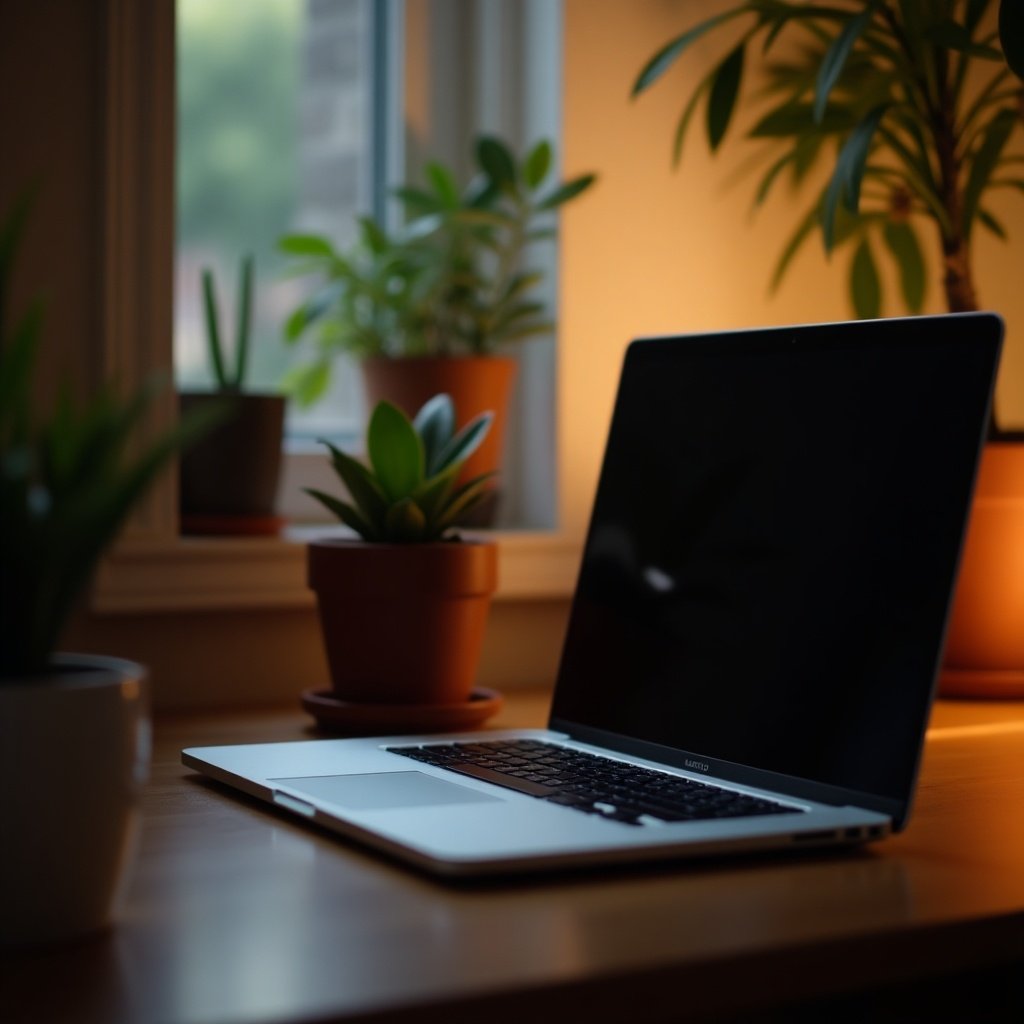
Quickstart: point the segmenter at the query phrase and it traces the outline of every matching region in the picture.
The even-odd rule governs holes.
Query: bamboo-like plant
[[[371,416],[367,433],[368,466],[325,441],[335,471],[348,492],[348,502],[310,487],[307,492],[367,541],[391,543],[421,543],[457,539],[451,530],[485,497],[491,472],[460,484],[458,477],[464,463],[484,439],[493,418],[491,413],[483,413],[455,432],[455,411],[450,396],[441,393],[424,404],[413,420],[390,402],[379,401]]]
[[[705,99],[707,143],[714,152],[726,136],[741,94],[745,69],[751,59],[761,61],[766,79],[757,96],[759,116],[749,136],[765,144],[769,160],[757,186],[755,203],[761,204],[784,174],[798,187],[823,159],[831,165],[828,179],[784,246],[771,283],[775,289],[804,242],[819,229],[827,253],[843,245],[853,250],[849,280],[852,307],[861,318],[880,315],[882,299],[876,252],[884,248],[898,265],[903,302],[911,313],[922,310],[928,277],[919,227],[928,220],[936,227],[946,302],[951,312],[978,309],[970,246],[979,226],[1005,240],[1007,233],[986,202],[998,189],[1024,190],[1021,78],[1024,74],[1024,5],[1018,0],[1002,0],[997,27],[991,0],[827,0],[821,3],[786,0],[746,0],[705,19],[674,38],[651,57],[634,82],[634,97],[650,88],[699,38],[735,20],[738,30],[722,60],[709,69],[686,101],[676,127],[673,154],[678,163],[690,122]]]
[[[43,320],[43,307],[37,300],[15,324],[8,326],[6,303],[16,251],[27,220],[30,203],[24,199],[0,227],[0,524],[0,685],[45,672],[65,624],[99,560],[132,509],[171,457],[209,425],[209,417],[193,418],[140,447],[138,433],[154,395],[152,385],[129,398],[120,398],[107,386],[89,399],[76,400],[65,387],[51,412],[41,416],[32,403],[33,379]]]

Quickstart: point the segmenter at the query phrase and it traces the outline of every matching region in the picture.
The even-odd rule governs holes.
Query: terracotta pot
[[[469,541],[422,544],[378,544],[355,540],[324,540],[308,544],[308,585],[315,591],[334,694],[341,700],[377,704],[456,704],[468,700],[474,684],[492,595],[497,583],[497,549],[494,543]]]
[[[228,415],[183,455],[180,465],[180,505],[183,532],[206,533],[275,533],[281,524],[274,515],[281,463],[285,407],[283,396],[245,393],[228,397],[215,393],[182,392],[180,396],[181,414],[216,403],[231,403]]]
[[[364,360],[363,368],[366,397],[370,408],[382,399],[390,400],[412,417],[429,398],[439,393],[448,393],[452,397],[460,427],[480,413],[489,410],[496,414],[491,428],[483,442],[464,467],[461,479],[469,479],[486,472],[500,471],[509,405],[517,365],[511,358],[494,356],[464,357],[425,357],[375,358]]]
[[[148,772],[149,738],[144,688],[145,670],[136,664],[118,659],[76,654],[55,656],[51,673],[27,680],[0,680],[0,802],[4,816],[0,863],[0,945],[29,945],[71,939],[103,928],[110,923],[134,848],[137,792]]]
[[[944,696],[1024,698],[1024,443],[992,441],[984,449],[949,628],[939,692]]]

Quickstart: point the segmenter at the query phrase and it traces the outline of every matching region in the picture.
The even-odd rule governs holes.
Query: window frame
[[[103,254],[102,351],[96,354],[104,376],[132,389],[173,365],[173,305],[175,98],[175,13],[173,0],[154,0],[142,5],[130,0],[105,0],[103,24],[104,46],[102,197]],[[177,472],[172,468],[159,479],[137,508],[118,541],[99,567],[90,605],[93,611],[104,613],[312,606],[313,599],[305,584],[305,541],[330,527],[291,528],[278,538],[236,539],[180,537],[177,510]],[[552,531],[498,531],[500,566],[498,600],[566,597],[572,591],[580,553],[580,516],[573,515]],[[176,392],[168,388],[153,405],[152,429],[164,429],[177,418]],[[452,0],[421,0],[427,4]]]

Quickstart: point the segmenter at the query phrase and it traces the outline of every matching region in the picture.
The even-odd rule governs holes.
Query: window
[[[401,213],[387,197],[392,185],[417,178],[428,158],[466,169],[473,137],[481,131],[495,132],[519,148],[559,134],[560,5],[546,0],[407,0],[403,4],[367,0],[178,0],[178,137],[175,373],[180,388],[210,387],[200,275],[203,267],[214,269],[224,334],[232,339],[241,256],[253,252],[257,267],[250,389],[274,389],[289,367],[309,357],[302,343],[291,349],[282,341],[282,325],[308,289],[306,282],[286,277],[287,261],[275,251],[278,237],[291,229],[327,233],[342,247],[353,239],[356,217],[369,211],[394,223]],[[515,428],[504,461],[502,526],[549,529],[557,525],[553,459],[554,341],[548,338],[521,344],[514,353],[520,364],[512,422]],[[289,452],[281,494],[282,512],[298,520],[322,516],[320,506],[303,496],[302,485],[332,486],[316,437],[326,436],[348,443],[358,439],[363,416],[360,374],[351,361],[336,360],[330,394],[307,410],[289,406]],[[555,306],[554,246],[549,243],[531,256],[531,264],[547,270],[546,302]],[[405,44],[399,53],[394,31],[401,26]]]
[[[128,385],[141,383],[153,369],[170,363],[174,234],[175,10],[173,0],[137,4],[130,0],[108,0],[100,23],[105,39],[102,228],[101,366]],[[117,547],[102,564],[91,607],[101,613],[269,607],[309,608],[311,595],[305,585],[302,546],[264,539],[220,541],[211,537],[178,542],[174,480],[168,475],[146,498]],[[413,121],[412,112],[434,119],[439,157],[463,147],[473,127],[454,132],[444,106],[454,93],[462,98],[450,111],[466,117],[489,92],[467,86],[459,90],[447,74],[432,82],[430,68],[449,72],[442,59],[426,58],[440,44],[454,45],[443,26],[466,32],[471,24],[459,16],[471,8],[489,16],[491,31],[503,31],[500,17],[520,19],[531,28],[515,36],[541,35],[533,51],[555,55],[546,73],[520,74],[550,112],[562,94],[556,65],[561,49],[560,34],[536,28],[547,18],[559,29],[562,4],[543,0],[365,0],[375,12],[386,6],[403,16],[392,20],[386,47],[397,53],[396,37],[404,33],[408,41],[403,59],[392,64],[391,103],[407,105],[408,117],[388,120],[389,135],[422,141],[424,121]],[[548,461],[553,468],[536,489],[542,516],[519,520],[528,530],[502,536],[499,598],[561,598],[570,591],[578,559],[580,527],[576,487],[563,499],[569,508],[568,531],[549,529],[555,522],[553,400],[553,340],[525,354],[520,393],[542,396],[537,411],[518,419],[529,430],[547,417],[541,454],[529,461],[534,472]],[[385,178],[395,182],[408,176],[403,166],[393,167],[398,149],[390,146]],[[167,393],[155,413],[157,423],[174,418],[174,397]],[[557,128],[521,128],[526,138],[558,137]],[[222,290],[233,298],[237,266],[229,267]],[[486,71],[483,48],[472,57]],[[500,63],[490,67],[501,80]]]

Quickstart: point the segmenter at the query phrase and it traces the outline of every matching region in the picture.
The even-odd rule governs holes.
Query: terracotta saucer
[[[434,733],[474,728],[499,711],[503,704],[503,697],[498,691],[484,688],[475,688],[465,703],[424,705],[408,704],[376,704],[348,702],[336,698],[330,690],[308,690],[303,692],[301,699],[303,708],[313,716],[321,729],[334,733],[350,735],[384,735],[406,733]]]

